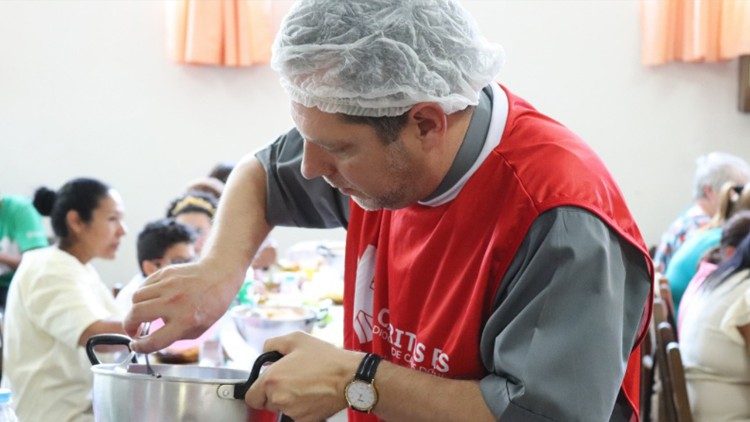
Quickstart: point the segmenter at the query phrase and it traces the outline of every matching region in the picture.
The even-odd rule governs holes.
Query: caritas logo
[[[354,298],[353,327],[360,344],[368,343],[374,339],[382,339],[390,345],[390,361],[396,363],[403,362],[402,366],[407,366],[413,369],[437,375],[446,375],[449,371],[449,355],[439,348],[435,347],[429,348],[419,339],[415,333],[395,327],[390,321],[390,311],[386,308],[380,309],[377,314],[377,318],[374,318],[373,304],[376,249],[373,245],[369,245],[359,259],[356,274],[356,284]]]
[[[416,334],[408,331],[402,330],[396,327],[389,322],[389,316],[390,312],[387,308],[383,308],[378,313],[376,323],[373,327],[373,336],[380,338],[386,341],[391,345],[390,349],[391,361],[395,363],[396,360],[400,360],[406,363],[410,368],[437,375],[447,374],[450,370],[449,363],[450,358],[448,354],[436,347],[428,349],[423,342],[419,341]]]

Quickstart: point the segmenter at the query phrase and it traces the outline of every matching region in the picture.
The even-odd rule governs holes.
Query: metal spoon
[[[131,351],[127,357],[114,369],[121,372],[127,373],[131,363],[137,363],[136,355],[136,351]],[[138,337],[142,337],[148,330],[150,326],[146,327],[144,323],[142,323],[139,328],[137,335]]]
[[[149,360],[149,355],[147,352],[145,355],[147,374],[154,376],[156,378],[161,378],[162,375],[160,373],[156,373],[151,366]],[[148,334],[150,327],[151,321],[142,324],[140,332],[138,337],[142,337]]]
[[[135,351],[131,351],[127,358],[120,363],[115,369],[117,371],[127,373],[131,363],[137,363],[137,360],[135,359],[136,353]],[[147,374],[159,378],[161,377],[161,374],[155,372],[151,366],[149,361],[148,354],[145,354],[146,366]],[[137,336],[142,337],[148,334],[150,327],[150,322],[141,323]]]

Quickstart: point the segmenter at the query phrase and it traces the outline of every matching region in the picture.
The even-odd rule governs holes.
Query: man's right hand
[[[271,229],[265,218],[266,184],[265,170],[257,159],[250,153],[233,170],[221,199],[211,234],[203,250],[204,256],[199,262],[167,267],[151,275],[133,297],[133,306],[124,322],[125,331],[132,337],[136,336],[141,323],[161,318],[165,324],[161,329],[141,339],[134,338],[132,345],[134,351],[144,353],[156,351],[168,346],[177,340],[197,338],[224,314],[240,287],[252,258],[260,245]]]
[[[197,338],[224,314],[235,295],[241,281],[242,276],[222,274],[218,269],[219,265],[212,265],[204,260],[200,262],[167,267],[151,275],[133,297],[133,305],[123,324],[127,334],[133,338],[131,346],[134,351],[141,353],[148,353],[165,348],[177,340]],[[141,323],[155,320],[159,318],[165,322],[163,327],[143,338],[135,338]]]

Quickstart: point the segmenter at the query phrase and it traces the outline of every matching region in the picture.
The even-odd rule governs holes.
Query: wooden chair
[[[671,342],[667,344],[667,361],[672,382],[672,387],[673,399],[677,417],[677,421],[682,422],[692,422],[692,417],[686,384],[684,368],[682,362],[679,346],[677,342]]]
[[[683,365],[673,326],[667,320],[668,312],[667,305],[660,297],[654,300],[654,318],[651,324],[655,334],[656,349],[654,354],[661,387],[661,393],[659,399],[659,421],[678,422],[692,422]]]
[[[659,280],[658,289],[659,294],[658,296],[664,301],[667,313],[666,316],[666,320],[672,325],[674,333],[676,340],[678,336],[676,328],[676,314],[674,301],[670,286],[667,278],[662,276]]]
[[[652,324],[650,328],[654,332],[655,345],[654,360],[658,377],[658,384],[660,388],[658,392],[658,412],[657,421],[661,422],[665,421],[672,422],[678,421],[672,398],[673,394],[672,389],[667,361],[665,337],[662,334],[663,328],[670,329],[669,324],[666,320],[667,316],[667,311],[666,306],[661,298],[655,298],[654,300]]]
[[[645,336],[641,345],[641,361],[640,384],[640,413],[642,421],[649,421],[652,407],[651,400],[654,390],[654,345],[653,332],[650,328]]]
[[[655,297],[653,307],[652,325],[654,336],[654,343],[655,351],[659,346],[659,332],[658,328],[661,323],[666,323],[674,332],[674,327],[670,320],[669,309],[663,298]]]
[[[665,276],[661,273],[655,273],[654,276],[653,290],[654,290],[655,297],[660,297],[660,292],[659,288],[661,284],[662,284],[668,281],[667,280]]]

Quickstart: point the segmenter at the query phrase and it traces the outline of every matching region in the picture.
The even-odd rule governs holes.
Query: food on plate
[[[171,350],[168,348],[155,352],[154,354],[160,363],[169,364],[182,364],[197,363],[199,359],[199,347],[195,346],[184,350]]]

